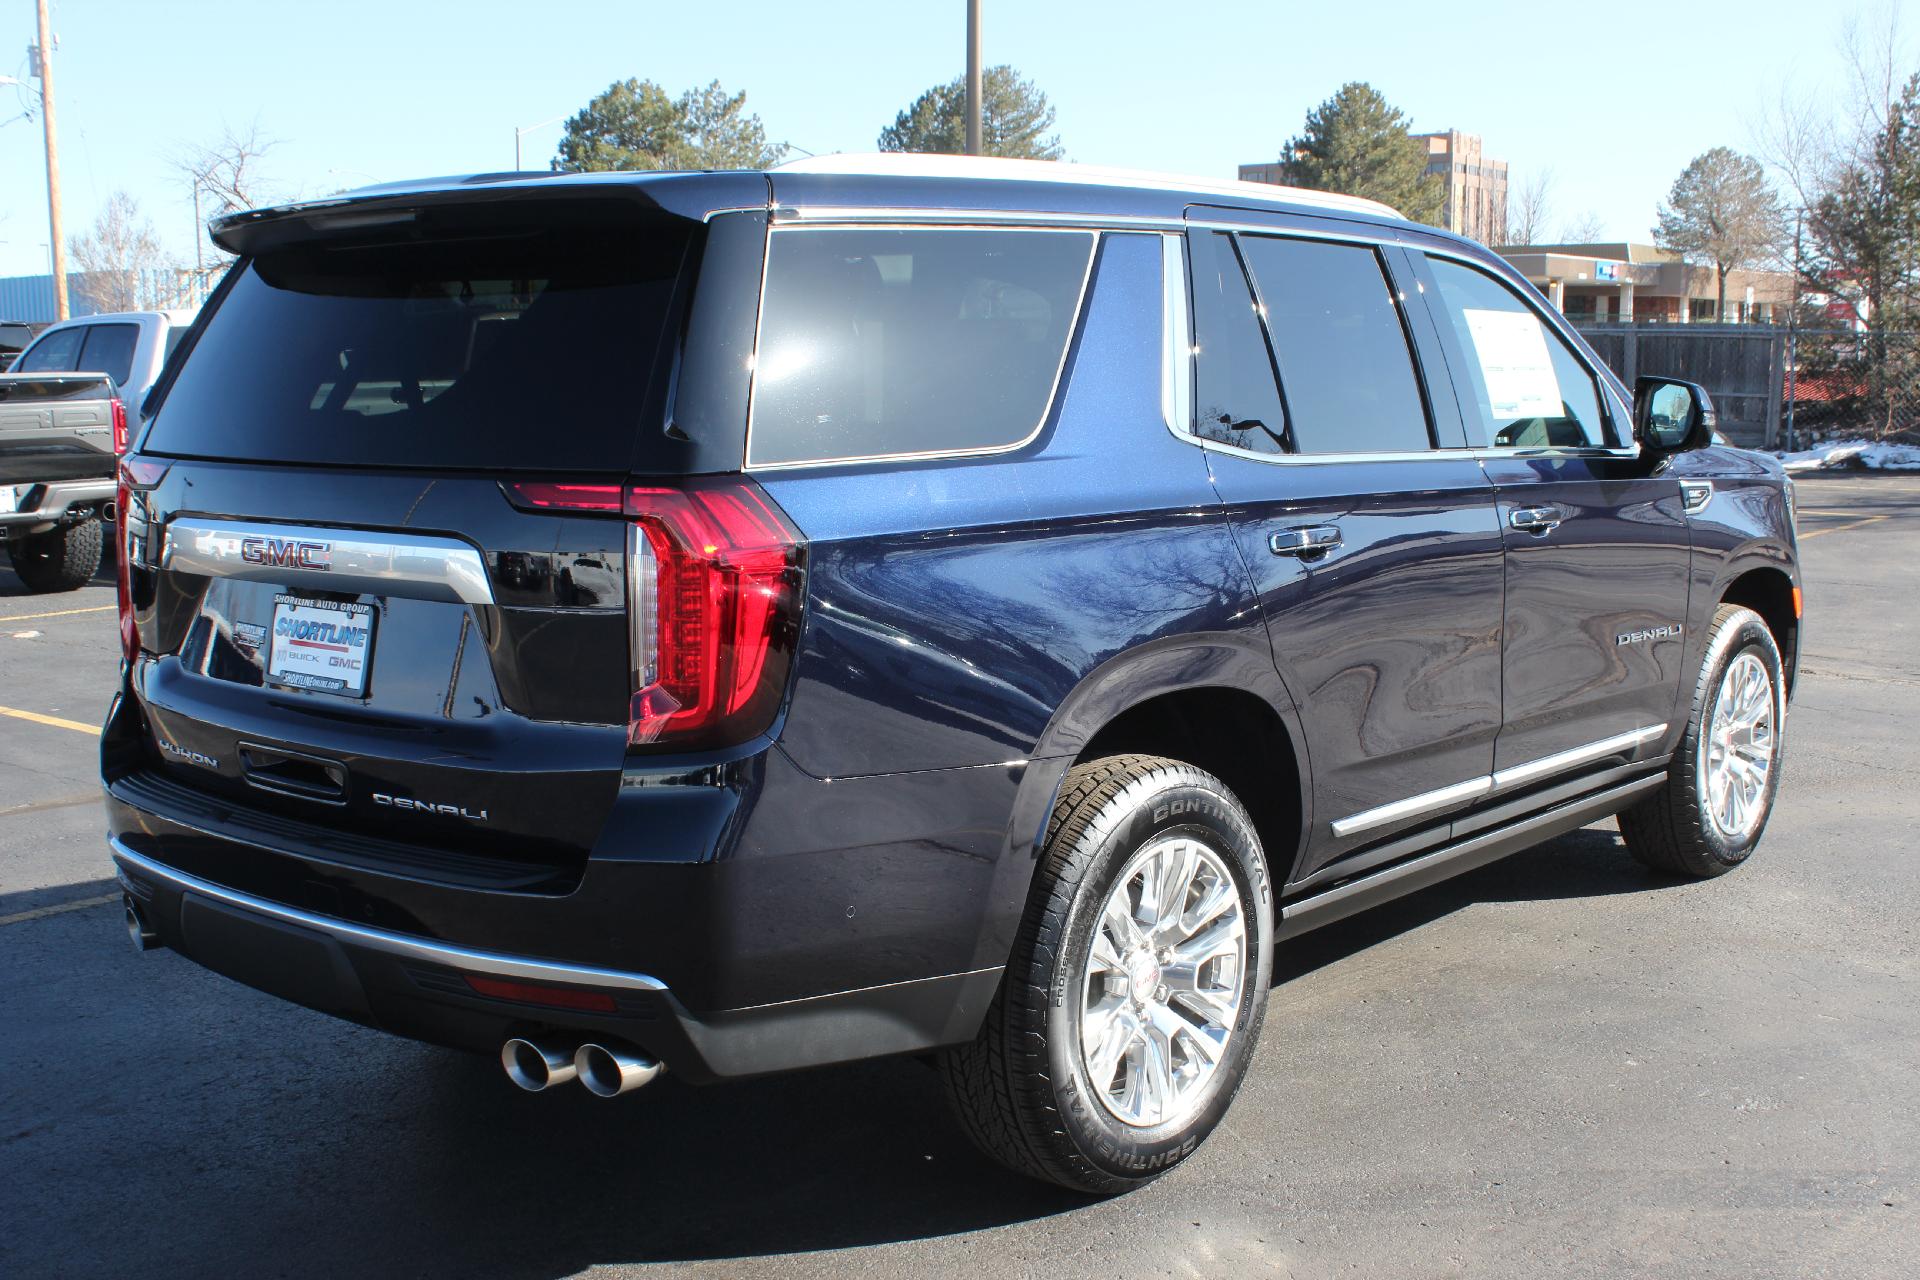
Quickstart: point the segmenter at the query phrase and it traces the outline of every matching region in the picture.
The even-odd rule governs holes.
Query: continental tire
[[[97,517],[90,517],[82,521],[7,543],[15,572],[32,593],[49,593],[75,590],[89,582],[98,570],[102,561],[103,541],[102,521]]]
[[[1273,924],[1273,891],[1258,838],[1244,808],[1219,779],[1191,765],[1154,756],[1126,755],[1078,765],[1063,780],[1043,854],[1003,983],[976,1040],[939,1056],[948,1096],[963,1127],[983,1151],[1016,1171],[1081,1191],[1112,1195],[1149,1182],[1190,1155],[1222,1119],[1240,1085],[1263,1023]]]
[[[1785,742],[1786,702],[1782,659],[1771,632],[1759,614],[1740,606],[1721,605],[1714,615],[1692,696],[1686,730],[1672,760],[1665,785],[1619,816],[1619,826],[1630,853],[1647,866],[1667,873],[1702,878],[1722,875],[1748,859],[1763,835],[1777,790]]]

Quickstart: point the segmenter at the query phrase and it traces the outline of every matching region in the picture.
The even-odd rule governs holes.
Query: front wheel
[[[1003,984],[974,1043],[942,1052],[940,1063],[954,1111],[977,1146],[1014,1170],[1081,1191],[1110,1194],[1141,1186],[1185,1159],[1224,1117],[1250,1061],[1264,1016],[1272,929],[1272,891],[1259,842],[1244,808],[1218,778],[1187,764],[1152,756],[1115,756],[1075,767],[1064,780],[1036,881]]]
[[[1644,864],[1661,871],[1700,878],[1719,876],[1744,862],[1758,845],[1777,793],[1784,740],[1786,705],[1782,658],[1771,632],[1759,614],[1741,606],[1721,605],[1715,614],[1690,707],[1689,723],[1671,763],[1667,783],[1618,817],[1619,826],[1629,851]]]

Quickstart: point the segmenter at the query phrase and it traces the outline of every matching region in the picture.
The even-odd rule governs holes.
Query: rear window
[[[144,447],[156,453],[224,459],[447,469],[625,471],[636,464],[649,380],[686,243],[681,229],[547,211],[537,227],[482,209],[424,214],[378,242],[316,242],[268,252],[244,263],[166,394]]]
[[[777,230],[771,237],[751,405],[748,456],[753,465],[783,465],[900,455],[975,452],[1015,445],[1035,435],[1047,415],[1090,268],[1095,236],[1079,230],[811,229]]]

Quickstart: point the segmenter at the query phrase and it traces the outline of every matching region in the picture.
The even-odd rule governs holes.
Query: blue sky
[[[68,235],[84,229],[116,187],[133,193],[178,256],[192,261],[194,228],[189,196],[167,161],[184,146],[253,120],[281,142],[265,165],[286,196],[313,195],[372,180],[511,167],[514,129],[574,111],[616,78],[653,78],[672,92],[713,79],[742,90],[773,136],[817,152],[872,149],[877,132],[918,92],[963,70],[963,0],[676,3],[428,3],[55,0],[56,87]],[[1349,78],[1373,82],[1421,128],[1480,132],[1490,155],[1510,161],[1517,181],[1546,166],[1555,170],[1555,223],[1594,213],[1610,238],[1646,238],[1657,202],[1690,157],[1714,145],[1754,146],[1753,121],[1784,79],[1837,100],[1845,83],[1835,45],[1846,13],[1886,14],[1888,0],[1612,0],[1603,6],[1543,1],[1186,4],[986,2],[986,60],[1011,63],[1050,94],[1070,159],[1231,177],[1238,162],[1272,158],[1311,108]],[[0,276],[45,271],[47,230],[39,125],[15,118],[0,127]],[[0,11],[0,74],[23,75],[34,22],[31,0],[8,0]],[[545,166],[559,136],[556,124],[527,136],[528,165]],[[0,119],[17,115],[21,91],[0,86]]]

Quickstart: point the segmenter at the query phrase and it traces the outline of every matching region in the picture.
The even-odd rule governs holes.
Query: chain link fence
[[[1783,426],[1791,447],[1802,448],[1832,440],[1851,439],[1920,443],[1920,332],[1865,333],[1848,330],[1802,330],[1793,336],[1783,387]]]

